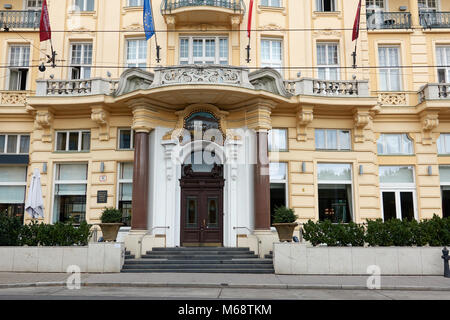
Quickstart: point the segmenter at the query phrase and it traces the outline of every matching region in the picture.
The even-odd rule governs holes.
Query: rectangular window
[[[261,42],[261,67],[267,67],[274,68],[282,74],[282,40],[263,39]]]
[[[83,163],[78,163],[76,164],[56,164],[55,169],[54,189],[55,191],[53,211],[54,211],[54,215],[53,222],[65,222],[72,219],[75,224],[78,224],[85,220],[86,214],[86,195],[87,185],[88,165]]]
[[[5,212],[10,217],[19,217],[23,223],[24,217],[24,207],[26,190],[27,172],[27,167],[23,166],[0,166],[0,212]]]
[[[27,90],[27,82],[29,70],[30,54],[30,47],[22,45],[15,45],[9,47],[9,62],[8,75],[9,79],[8,84],[8,90],[16,91],[20,91]]]
[[[143,0],[128,0],[128,6],[133,7],[143,6]]]
[[[41,9],[42,7],[42,0],[27,0],[26,3],[27,10],[28,9]]]
[[[180,40],[180,64],[215,64],[228,65],[228,38],[224,37],[182,37]]]
[[[85,152],[90,150],[90,131],[56,131],[56,138],[55,151]]]
[[[352,173],[351,164],[334,163],[319,163],[317,166],[318,192],[319,204],[319,221],[330,220],[334,223],[347,223],[352,221],[353,212],[352,197]]]
[[[89,79],[91,76],[92,54],[92,43],[75,43],[71,45],[71,59],[70,57],[71,72],[70,76],[72,80],[83,79]]]
[[[0,154],[28,154],[29,152],[30,136],[27,134],[0,134]]]
[[[415,192],[415,187],[414,170],[412,166],[380,166],[379,171],[381,195],[381,201],[384,220],[395,219],[405,219],[410,220],[415,219],[416,215]]]
[[[450,154],[450,133],[441,133],[436,143],[437,144],[438,154]]]
[[[147,62],[147,41],[144,39],[129,39],[127,41],[126,66],[129,68],[146,68]]]
[[[325,129],[315,129],[315,141],[316,149],[321,150],[319,149],[330,150],[351,150],[351,137],[350,130]]]
[[[401,84],[401,78],[399,66],[400,66],[400,46],[381,46],[378,48],[379,62],[380,67],[379,71],[380,83],[380,91],[400,91],[402,87]]]
[[[418,6],[420,11],[426,11],[433,12],[437,11],[438,7],[438,0],[418,0]]]
[[[123,223],[128,226],[131,224],[130,217],[131,219],[132,199],[132,194],[133,172],[133,162],[125,162],[119,164],[119,180],[118,178],[119,185],[118,204],[118,208],[122,211]]]
[[[268,144],[269,152],[286,151],[288,151],[288,130],[286,129],[273,129],[269,131],[268,136]]]
[[[287,163],[279,162],[281,163],[270,163],[269,171],[270,173],[270,198],[271,220],[272,225],[275,210],[277,207],[284,206],[288,207],[287,198],[287,177],[288,173],[287,168]]]
[[[437,64],[437,68],[438,82],[441,83],[449,83],[450,81],[450,46],[438,46],[437,48],[436,46]]]
[[[280,7],[281,7],[281,0],[261,0],[261,6]]]
[[[339,62],[338,43],[317,43],[317,57],[318,73],[319,79],[326,80],[339,80],[340,76],[339,75]]]
[[[443,217],[446,218],[446,217],[450,217],[450,166],[439,166],[439,171],[441,188],[442,206]]]
[[[378,155],[399,155],[397,154],[412,155],[413,153],[413,143],[409,138],[407,134],[381,134],[377,142]]]
[[[316,3],[317,11],[326,12],[332,12],[336,11],[336,7],[335,0],[316,0]]]
[[[118,149],[123,150],[129,150],[134,149],[134,131],[130,128],[122,128],[124,129],[119,129]]]
[[[94,0],[75,0],[75,11],[94,11]]]
[[[367,11],[372,11],[377,9],[381,9],[384,10],[385,8],[385,1],[383,0],[366,0],[366,5]]]

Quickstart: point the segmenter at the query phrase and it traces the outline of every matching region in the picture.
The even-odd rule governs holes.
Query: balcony
[[[419,15],[420,23],[423,28],[427,29],[431,29],[450,28],[450,12],[420,12]]]
[[[91,79],[71,80],[56,80],[52,79],[46,80],[37,80],[36,96],[81,96],[105,94],[106,95],[112,94],[115,90],[118,81],[98,78]]]
[[[161,4],[161,14],[165,17],[166,23],[180,24],[193,23],[214,23],[223,24],[224,22],[230,24],[240,23],[245,12],[245,5],[243,0],[163,0]],[[235,17],[239,19],[230,19]],[[171,20],[169,17],[175,18]]]
[[[373,12],[367,12],[367,30],[384,29],[411,29],[411,13],[407,12],[388,12],[377,11]]]
[[[368,81],[354,80],[323,80],[308,78],[303,78],[295,82],[295,89],[292,88],[292,81],[285,82],[285,87],[287,91],[297,95],[312,95],[316,96],[339,97],[369,97],[369,90]]]
[[[15,11],[10,10],[6,11],[0,11],[0,28],[19,29],[35,29],[39,28],[41,12],[32,10],[26,11]]]
[[[450,83],[431,83],[433,84],[428,84],[422,87],[419,92],[419,103],[421,103],[427,100],[427,101],[432,100],[439,100],[450,99]]]

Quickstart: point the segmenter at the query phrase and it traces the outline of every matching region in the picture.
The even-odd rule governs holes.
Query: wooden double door
[[[220,177],[213,177],[206,175],[196,175],[198,176],[184,177],[180,180],[181,184],[181,246],[223,246],[223,192],[224,180]]]

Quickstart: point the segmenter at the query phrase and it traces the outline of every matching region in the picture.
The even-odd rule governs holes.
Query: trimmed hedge
[[[424,220],[420,222],[394,219],[384,222],[380,219],[374,220],[368,220],[366,225],[359,225],[352,222],[345,224],[334,224],[329,221],[318,222],[308,221],[303,227],[303,238],[315,246],[322,244],[326,244],[329,246],[364,246],[365,243],[371,246],[446,246],[450,245],[450,218],[441,218],[435,215],[432,219]]]
[[[91,226],[84,221],[79,226],[75,226],[71,223],[73,222],[65,223],[58,222],[52,225],[48,224],[38,223],[34,221],[30,224],[26,225],[22,225],[20,219],[15,217],[9,217],[5,214],[0,213],[0,246],[75,246],[73,245],[82,246],[87,245],[91,234],[90,230]]]

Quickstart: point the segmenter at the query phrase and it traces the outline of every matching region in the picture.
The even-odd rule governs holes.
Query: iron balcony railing
[[[411,13],[407,12],[388,12],[376,11],[374,12],[367,12],[367,27],[369,30],[380,29],[411,29]]]
[[[243,0],[163,0],[161,4],[161,12],[164,14],[170,14],[172,10],[185,7],[202,6],[209,6],[230,9],[236,13],[245,14],[245,5]]]
[[[32,10],[26,11],[15,11],[10,10],[6,11],[0,11],[0,28],[4,29],[34,28],[33,29],[39,28],[40,23],[41,11],[36,11]]]
[[[427,29],[442,28],[450,28],[450,12],[420,12],[419,15],[420,22],[421,26]]]

